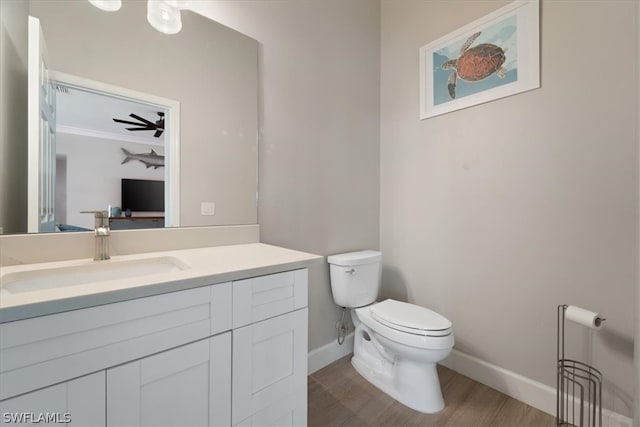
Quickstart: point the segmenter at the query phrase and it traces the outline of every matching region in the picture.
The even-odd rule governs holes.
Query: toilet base
[[[380,345],[375,343],[369,334],[364,335],[361,331],[356,330],[354,354],[351,363],[359,374],[386,394],[403,404],[417,411],[430,414],[439,412],[445,407],[435,363],[413,361],[400,359],[388,353]],[[362,325],[357,328],[362,329]]]

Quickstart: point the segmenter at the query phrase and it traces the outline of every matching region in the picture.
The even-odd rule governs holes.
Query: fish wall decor
[[[153,149],[148,153],[133,153],[121,147],[121,149],[126,156],[121,164],[124,164],[132,160],[136,160],[142,163],[148,168],[152,167],[156,169],[160,167],[164,167],[164,161],[165,157],[162,155],[158,155]]]

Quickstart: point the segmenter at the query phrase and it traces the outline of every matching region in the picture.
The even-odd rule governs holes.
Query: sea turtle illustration
[[[481,32],[477,32],[467,39],[460,49],[460,57],[456,59],[452,59],[447,61],[442,64],[442,69],[453,69],[448,81],[448,87],[449,95],[453,100],[456,96],[456,81],[458,77],[469,82],[474,82],[482,80],[490,76],[495,73],[499,78],[504,78],[506,74],[506,69],[502,67],[506,59],[505,52],[507,52],[497,45],[487,43],[483,43],[471,48],[472,43],[481,35]]]

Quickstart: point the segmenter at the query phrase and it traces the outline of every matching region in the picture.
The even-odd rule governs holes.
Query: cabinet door
[[[5,400],[0,402],[1,423],[19,426],[62,423],[71,426],[105,426],[105,372],[101,371],[89,375]]]
[[[223,334],[179,347],[107,370],[107,426],[207,426],[230,425],[231,397],[231,332]]]
[[[233,400],[232,420],[234,425],[251,425],[254,419],[263,424],[266,419],[254,415],[272,413],[274,423],[280,418],[277,414],[306,422],[307,364],[307,308],[283,315],[247,326],[233,331]]]
[[[253,414],[239,423],[234,425],[234,427],[252,427],[256,426],[265,427],[269,426],[278,427],[298,427],[307,425],[307,395],[306,388],[295,393],[289,395],[285,398],[270,405],[266,408]]]

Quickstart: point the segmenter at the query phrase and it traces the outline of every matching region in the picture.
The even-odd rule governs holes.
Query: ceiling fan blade
[[[119,123],[128,124],[138,126],[147,126],[146,124],[134,122],[119,119],[115,119],[114,117],[113,121]]]
[[[156,125],[152,122],[137,115],[132,113],[131,115],[130,113],[130,117],[132,117],[146,124],[151,126],[155,126]]]
[[[153,136],[157,138],[161,136],[163,132],[164,131],[160,129],[158,130],[157,130]]]
[[[133,131],[153,131],[157,129],[154,126],[153,128],[149,127],[141,127],[137,128],[126,128],[126,130]]]

